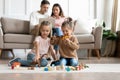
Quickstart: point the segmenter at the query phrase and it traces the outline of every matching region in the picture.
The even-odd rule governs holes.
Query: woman
[[[61,26],[64,21],[65,21],[65,17],[62,9],[60,5],[61,4],[55,3],[57,4],[54,4],[52,8],[52,12],[51,17],[55,19],[55,26],[53,28],[53,35],[55,36],[59,36],[63,35],[62,31],[61,30]],[[55,45],[54,48],[56,52],[57,55],[58,52],[58,45]]]

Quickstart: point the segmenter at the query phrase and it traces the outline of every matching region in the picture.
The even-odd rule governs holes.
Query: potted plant
[[[106,38],[108,40],[116,40],[117,38],[117,34],[113,32],[112,33],[110,29],[106,30],[105,28],[106,26],[104,21],[102,27],[103,25],[103,38]]]
[[[103,49],[102,53],[103,55],[101,56],[113,56],[114,54],[116,44],[117,34],[116,33],[111,31],[110,29],[106,29],[106,26],[104,21],[102,25],[103,27],[103,40],[102,45]]]

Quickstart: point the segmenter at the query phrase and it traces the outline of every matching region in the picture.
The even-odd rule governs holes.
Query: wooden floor
[[[39,74],[41,73],[37,74],[39,73],[35,74],[0,74],[0,80],[120,80],[120,73],[108,73],[104,72],[106,73],[99,72],[95,73],[97,72],[88,72],[84,73],[51,73],[53,74],[49,73],[43,73]],[[120,58],[116,58],[110,57],[112,58],[108,57],[110,58],[106,57],[104,57],[99,60],[95,57],[96,58],[92,57],[88,60],[87,58],[81,58],[80,57],[79,62],[86,63],[87,65],[87,63],[91,64],[95,63],[96,64],[114,64],[112,65],[116,64],[120,64]],[[0,64],[7,64],[9,60],[1,59],[0,60]]]

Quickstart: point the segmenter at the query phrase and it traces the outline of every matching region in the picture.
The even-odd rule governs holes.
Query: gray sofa
[[[0,35],[0,53],[3,50],[11,50],[12,52],[12,49],[30,49],[32,48],[32,44],[34,37],[34,36],[29,34],[29,21],[23,20],[14,19],[10,18],[2,17],[1,20]],[[94,49],[97,54],[99,60],[100,58],[100,51],[102,39],[102,27],[97,27],[93,29],[92,34],[75,34],[75,35],[78,39],[80,45],[80,49],[87,49],[88,51],[88,58],[90,54],[90,50]],[[13,55],[14,57],[14,54]]]
[[[91,34],[75,34],[75,35],[77,38],[79,42],[80,47],[81,51],[82,49],[86,49],[88,51],[87,58],[88,56],[88,60],[91,55],[92,49],[94,53],[95,51],[96,56],[97,54],[98,59],[100,59],[100,54],[101,50],[100,52],[102,41],[102,27],[98,26],[100,27],[96,27],[93,29]]]
[[[1,42],[0,47],[2,49],[28,49],[32,48],[32,42],[34,38],[34,36],[29,34],[29,21],[20,20],[7,18],[3,17],[5,18],[1,18],[1,25],[2,25],[0,29],[0,44]]]
[[[1,19],[0,35],[0,52],[2,52],[4,50],[8,50],[12,52],[13,57],[14,59],[14,53],[13,53],[12,49],[30,49],[32,48],[32,44],[34,37],[34,36],[29,34],[29,21],[15,19],[3,17]],[[1,55],[2,57],[2,54]]]

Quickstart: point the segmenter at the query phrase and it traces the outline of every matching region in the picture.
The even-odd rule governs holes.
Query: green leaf
[[[117,34],[116,33],[112,33],[111,30],[103,30],[103,38],[105,38],[109,40],[116,40],[117,38]]]

